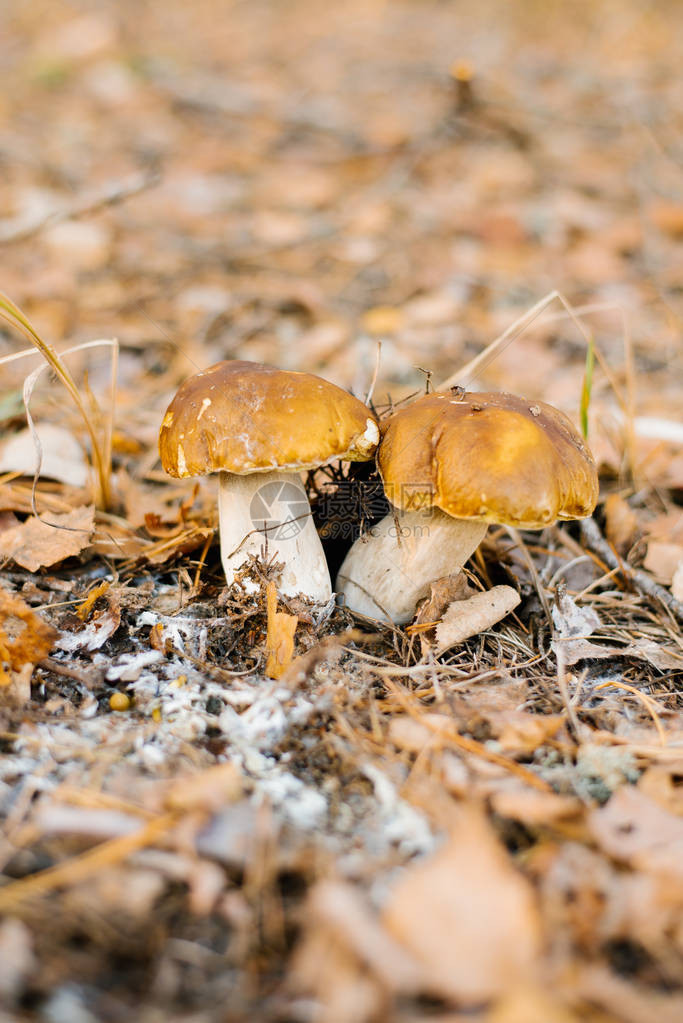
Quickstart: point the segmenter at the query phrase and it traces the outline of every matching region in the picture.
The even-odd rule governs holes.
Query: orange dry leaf
[[[267,628],[266,649],[267,653],[266,674],[270,678],[279,679],[284,673],[292,660],[294,648],[294,636],[298,621],[298,617],[284,612],[277,612],[277,596],[274,583],[270,581],[267,588]]]
[[[30,679],[34,665],[43,659],[50,651],[57,635],[56,630],[41,618],[26,604],[19,598],[8,593],[0,587],[0,687],[16,686],[26,688]]]
[[[94,605],[99,597],[103,595],[110,588],[110,584],[106,579],[94,587],[80,605],[76,609],[76,613],[81,621],[85,621],[90,614]]]
[[[42,567],[51,566],[79,553],[88,546],[94,527],[94,505],[78,507],[65,514],[49,513],[46,522],[33,516],[19,525],[13,526],[0,533],[0,556],[12,560],[21,567],[33,573]]]

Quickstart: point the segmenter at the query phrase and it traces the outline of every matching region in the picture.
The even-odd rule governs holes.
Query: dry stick
[[[77,670],[70,668],[51,658],[48,657],[38,662],[38,667],[64,677],[73,679],[80,682],[90,689],[93,687],[97,679]],[[53,608],[56,605],[48,605]]]
[[[68,220],[78,218],[95,213],[109,206],[114,205],[140,193],[158,182],[160,178],[159,173],[153,172],[133,176],[127,181],[106,188],[98,194],[55,211],[31,224],[20,225],[0,233],[0,242],[5,244],[22,241],[34,236],[46,227]]]
[[[654,581],[647,573],[631,567],[617,556],[602,534],[596,522],[592,517],[581,520],[580,524],[582,540],[592,550],[612,569],[618,569],[627,581],[631,582],[640,592],[661,602],[679,621],[683,621],[683,604],[679,601],[664,587]]]

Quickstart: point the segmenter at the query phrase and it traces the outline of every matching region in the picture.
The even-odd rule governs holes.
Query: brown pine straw
[[[199,559],[197,566],[193,583],[193,587],[195,591],[198,590],[201,574],[214,534],[210,533],[206,538]]]
[[[415,708],[404,691],[395,683],[387,678],[384,683],[411,718],[427,728],[445,742],[450,743],[466,752],[476,755],[509,771],[531,786],[544,793],[555,792],[549,784],[529,770],[516,762],[502,755],[490,750],[475,740],[461,735],[454,726],[450,728],[440,728],[424,718]]]
[[[0,913],[12,912],[28,899],[49,893],[58,888],[78,883],[105,868],[119,863],[133,853],[153,843],[177,822],[179,814],[175,812],[156,817],[134,833],[109,840],[84,853],[25,878],[13,882],[0,889]]]

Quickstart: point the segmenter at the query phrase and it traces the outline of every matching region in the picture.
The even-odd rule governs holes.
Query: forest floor
[[[679,1023],[683,1016],[683,343],[683,22],[680,4],[631,0],[566,3],[349,0],[339,7],[308,2],[91,3],[9,2],[0,43],[0,288],[64,358],[104,454],[98,477],[82,417],[60,379],[48,373],[25,337],[6,319],[0,335],[0,1021],[394,1023]],[[582,398],[602,486],[594,519],[516,535],[494,526],[467,569],[473,586],[513,585],[521,599],[513,615],[437,655],[433,629],[383,627],[336,607],[281,601],[279,612],[297,616],[294,657],[278,680],[265,677],[269,621],[266,569],[256,566],[259,593],[225,587],[220,561],[214,480],[172,480],[161,471],[156,443],[163,412],[182,380],[222,358],[243,358],[320,374],[364,398],[372,385],[379,412],[450,377],[544,298],[558,292],[541,311],[463,385],[551,402],[579,423]],[[44,443],[44,466],[32,503],[33,448],[22,393]],[[584,388],[588,336],[597,353],[588,405]],[[334,566],[346,549],[339,537],[325,548]]]

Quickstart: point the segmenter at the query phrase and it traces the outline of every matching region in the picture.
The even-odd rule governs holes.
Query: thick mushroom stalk
[[[285,596],[302,595],[315,602],[327,602],[332,594],[331,582],[322,546],[313,521],[305,489],[297,472],[275,471],[242,475],[221,471],[219,481],[219,522],[221,558],[228,586],[232,584],[236,574],[253,555],[269,562],[273,561],[284,564],[278,589]]]
[[[337,594],[344,596],[346,606],[355,612],[377,620],[402,624],[413,619],[418,601],[428,594],[430,582],[439,577],[458,573],[486,534],[487,524],[479,521],[456,519],[435,508],[429,510],[390,513],[351,547],[339,571],[336,583]]]

